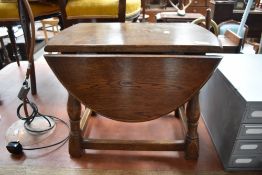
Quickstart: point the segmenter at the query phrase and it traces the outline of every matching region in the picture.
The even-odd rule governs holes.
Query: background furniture
[[[233,1],[212,1],[214,0],[210,1],[210,6],[212,10],[212,19],[218,24],[222,22],[230,20],[234,20],[240,22],[242,18],[244,11],[245,10],[234,10],[234,6],[235,2]],[[262,25],[261,21],[262,15],[262,9],[260,8],[256,8],[255,10],[251,10],[249,14],[247,19],[246,24],[249,28],[249,30],[247,36],[247,37],[252,38],[260,38],[260,35],[262,31]]]
[[[201,89],[200,96],[200,104],[202,111],[202,115],[218,153],[221,160],[226,170],[249,170],[253,169],[262,170],[262,96],[261,92],[262,84],[260,76],[262,73],[261,69],[262,65],[262,55],[229,54],[224,56],[217,70],[205,86]]]
[[[206,13],[206,9],[208,8],[209,4],[209,0],[194,0],[194,2],[193,0],[191,4],[186,10],[186,14],[187,12],[190,13],[199,13],[203,15],[207,14]],[[173,0],[171,1],[175,4],[177,4],[179,0]],[[168,7],[171,6],[168,2],[168,6],[167,4]],[[185,2],[185,4],[189,1],[187,0]]]
[[[249,42],[249,45],[250,43],[253,47],[253,49],[254,49],[256,54],[262,54],[262,34],[261,32],[261,37],[259,42]]]
[[[218,27],[216,23],[212,18],[211,20],[211,10],[209,7],[206,11],[206,16],[204,17],[200,17],[192,21],[193,24],[196,24],[201,26],[205,28],[210,31],[212,31],[217,37],[218,33]]]
[[[225,35],[218,35],[218,39],[219,39],[223,48],[222,54],[223,53],[240,53],[242,44],[243,42],[243,38],[239,36],[235,33],[233,32],[229,29],[223,34]]]
[[[45,43],[49,42],[48,41],[49,36],[48,38],[48,36],[46,27],[51,27],[52,29],[52,30],[48,32],[52,32],[53,36],[54,35],[58,32],[59,32],[59,19],[57,18],[48,18],[46,19],[41,20],[41,21],[43,28],[45,39]]]
[[[188,7],[187,12],[192,13],[202,13],[200,14],[204,15],[206,14],[206,10],[209,6],[209,0],[193,0],[191,5]]]
[[[16,43],[16,40],[13,29],[12,27],[19,24],[18,4],[17,2],[19,1],[13,0],[15,1],[10,0],[5,2],[0,2],[0,26],[3,26],[8,28],[8,33],[10,40],[12,48],[11,54],[9,56],[12,60],[16,60],[18,65],[19,65],[19,58],[17,50],[18,50]],[[32,1],[34,2],[30,2],[30,6],[33,12],[35,20],[38,20],[47,18],[53,16],[59,16],[59,9],[58,5],[49,2],[47,3],[43,3],[36,1]],[[20,47],[19,45],[20,51],[25,49],[25,47],[23,43]],[[21,55],[22,59],[26,60],[27,58],[23,55]]]
[[[201,17],[205,17],[202,14],[198,13],[186,13],[185,16],[179,16],[178,17],[177,12],[162,12],[158,14],[157,13],[157,17],[160,17],[158,18],[157,18],[157,22],[191,22],[196,19]]]
[[[249,30],[247,36],[247,37],[251,38],[255,38],[259,39],[261,35],[262,31],[262,21],[261,23],[262,15],[262,9],[257,8],[257,9],[250,11],[250,12],[247,19],[246,24],[249,28]],[[241,21],[242,16],[244,12],[244,10],[234,10],[233,13],[232,19],[237,21]]]
[[[215,1],[217,0],[211,0],[210,2],[211,14],[211,18],[218,24],[220,24],[222,22],[227,21],[232,19],[234,6],[235,5],[235,1],[227,0]]]
[[[181,16],[181,20],[178,16],[177,18],[169,16],[175,14],[176,16],[176,9],[172,7],[168,0],[146,0],[145,11],[145,13],[149,15],[149,17],[148,21],[151,22],[155,22],[158,20],[154,17],[158,14],[160,13],[164,13],[160,16],[160,22],[161,20],[161,16],[163,17],[164,21],[166,20],[172,22],[173,18],[175,18],[175,23],[178,19],[181,23],[182,18]],[[208,0],[194,0],[196,1],[192,1],[191,5],[186,9],[186,13],[187,13],[191,14],[184,18],[189,20],[189,22],[190,22],[200,16],[195,16],[195,12],[197,14],[205,15],[206,14],[206,10],[208,7]],[[173,3],[176,4],[178,3],[178,0],[172,0]],[[187,0],[186,3],[188,2]]]
[[[61,10],[62,18],[65,28],[72,25],[72,24],[85,21],[100,21],[106,22],[104,21],[111,22],[123,22],[127,19],[132,19],[136,18],[140,15],[141,7],[141,0],[116,0],[118,1],[112,0],[81,0],[77,1],[71,0],[59,0],[60,10]]]
[[[11,61],[8,54],[7,50],[5,46],[4,40],[5,34],[4,36],[1,32],[0,37],[0,47],[1,51],[0,54],[1,52],[0,57],[0,69],[7,65],[7,64],[11,63]]]
[[[240,25],[240,22],[233,20],[228,20],[223,22],[218,25],[218,34],[220,35],[224,35],[225,33],[228,29],[235,33],[236,35],[238,30],[238,29]],[[247,25],[244,25],[244,30],[243,28],[242,32],[239,37],[243,38],[242,39],[242,41],[241,46],[244,47],[245,42],[246,44],[246,40],[248,33],[248,29],[249,29]]]

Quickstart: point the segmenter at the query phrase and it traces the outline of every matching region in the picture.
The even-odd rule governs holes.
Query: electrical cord
[[[69,134],[67,137],[55,143],[48,145],[40,147],[30,148],[22,148],[25,150],[31,150],[42,149],[52,147],[57,145],[62,144],[62,145],[66,143],[66,142],[69,138]],[[49,116],[38,113],[40,116],[46,116],[54,120],[56,120],[64,124],[68,129],[69,131],[70,129],[70,128],[68,124],[63,120],[54,116]],[[31,129],[30,132],[32,132]]]
[[[17,109],[17,115],[19,119],[24,120],[25,120],[24,125],[25,129],[33,133],[41,133],[46,132],[52,129],[56,125],[51,125],[51,123],[48,118],[52,119],[52,120],[61,122],[63,124],[70,130],[70,126],[63,120],[54,116],[46,115],[39,113],[38,110],[37,106],[33,103],[26,99],[26,104],[29,104],[32,109],[32,114],[28,117],[24,117],[20,114],[21,108],[24,104],[24,102],[19,105]],[[36,117],[42,117],[48,122],[49,126],[49,128],[42,130],[33,130],[28,127],[33,121]],[[58,145],[62,143],[67,141],[69,138],[69,134],[68,136],[61,140],[57,142],[46,146],[30,148],[23,148],[23,150],[33,150],[47,148]]]
[[[24,126],[25,130],[30,131],[28,132],[34,133],[41,134],[49,131],[54,128],[56,122],[60,122],[66,126],[69,132],[70,132],[70,127],[67,122],[61,119],[54,116],[46,115],[39,112],[37,107],[35,103],[28,101],[30,100],[26,97],[30,89],[28,85],[28,77],[26,77],[25,82],[24,80],[23,85],[19,92],[18,97],[19,99],[23,101],[17,108],[17,117],[20,119],[25,121]],[[6,147],[9,152],[13,154],[22,154],[23,150],[34,150],[47,148],[55,146],[61,144],[61,146],[65,144],[69,139],[69,133],[65,138],[59,141],[45,146],[29,148],[23,148],[19,141],[15,141],[9,142],[7,146]],[[35,130],[30,128],[30,124],[38,117],[41,117],[45,119],[48,123],[48,127],[47,129],[39,130]],[[27,108],[28,104],[31,108],[32,112],[29,116]],[[25,115],[26,116],[22,116],[20,112],[21,112],[22,107],[23,107]],[[55,121],[53,123],[53,124],[49,121],[51,120]]]
[[[54,124],[53,126],[47,117],[50,117],[48,118],[52,119],[54,118],[51,116],[42,115],[42,114],[38,112],[38,108],[37,107],[34,103],[30,102],[26,97],[26,100],[18,106],[17,111],[17,115],[19,119],[24,120],[25,120],[24,125],[25,129],[28,131],[35,133],[41,133],[46,132],[52,129],[55,125]],[[29,129],[29,125],[31,124],[36,117],[42,117],[48,122],[49,126],[49,128],[42,130],[35,130]],[[28,103],[29,105],[32,109],[32,114],[30,116],[26,117],[25,117],[20,114],[21,108],[22,106],[27,105]]]

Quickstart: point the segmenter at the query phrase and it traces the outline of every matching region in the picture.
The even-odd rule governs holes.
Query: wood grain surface
[[[49,65],[60,81],[70,93],[86,106],[100,114],[115,120],[130,122],[138,122],[151,120],[160,117],[169,113],[183,104],[191,98],[201,88],[211,75],[221,59],[221,57],[213,56],[177,56],[171,55],[167,56],[161,55],[44,55]]]
[[[178,52],[187,53],[193,53],[220,52],[221,50],[220,44],[216,36],[209,31],[197,25],[188,23],[111,23],[80,23],[66,29],[61,32],[49,41],[44,51],[51,52],[82,52],[111,53],[127,52],[136,53],[160,53],[167,52],[174,53]]]

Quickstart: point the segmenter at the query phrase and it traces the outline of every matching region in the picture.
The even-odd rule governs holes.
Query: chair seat
[[[237,34],[238,29],[240,25],[238,24],[225,24],[221,26],[220,26],[219,30],[219,34],[222,35],[224,35],[227,30],[229,29],[233,32]],[[245,30],[245,27],[243,31],[242,29],[242,34],[241,32],[240,37],[244,38],[246,28]]]
[[[18,8],[18,4],[16,3],[11,2],[9,3],[0,3],[0,21],[5,21],[7,18],[8,20],[9,21],[18,21],[19,19]],[[59,6],[55,4],[44,4],[35,2],[31,2],[30,5],[32,9],[35,18],[36,17],[46,15],[54,13],[59,12]]]
[[[76,19],[90,17],[95,17],[104,18],[109,17],[107,18],[117,17],[118,13],[118,0],[68,0],[66,7],[66,12],[68,20],[69,19]],[[126,3],[126,18],[129,18],[139,13],[141,8],[141,0],[127,0]]]

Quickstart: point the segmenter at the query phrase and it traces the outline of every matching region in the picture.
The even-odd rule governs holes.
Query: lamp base
[[[52,118],[48,117],[46,117],[46,119],[42,117],[36,117],[30,124],[26,126],[30,131],[28,131],[25,127],[25,125],[23,120],[19,120],[15,122],[8,128],[5,136],[7,144],[8,143],[14,141],[18,141],[24,146],[28,146],[36,144],[41,142],[44,140],[54,132],[55,128],[55,122]],[[49,121],[51,125],[51,129],[49,131],[50,126],[48,122]],[[48,130],[43,132],[40,132],[44,130]]]

